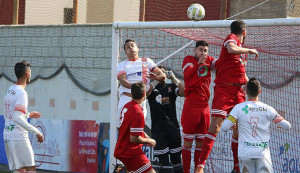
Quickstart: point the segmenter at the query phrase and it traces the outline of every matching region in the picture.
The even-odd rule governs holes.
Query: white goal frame
[[[110,127],[110,139],[109,172],[112,173],[114,169],[115,159],[113,155],[115,146],[117,141],[117,124],[118,120],[117,109],[118,101],[117,92],[118,88],[117,75],[117,69],[118,61],[119,57],[120,29],[149,29],[154,28],[152,29],[163,28],[229,28],[230,24],[235,20],[215,20],[213,21],[178,21],[156,22],[114,22],[112,25],[112,57],[111,64],[112,62],[111,71],[111,106],[110,110],[111,114]],[[278,26],[291,26],[300,25],[300,18],[281,18],[279,19],[258,19],[244,20],[248,27],[255,27]],[[170,55],[166,58],[171,57]]]

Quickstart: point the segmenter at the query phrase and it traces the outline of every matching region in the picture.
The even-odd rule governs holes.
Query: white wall
[[[57,119],[80,120],[97,120],[101,122],[110,122],[110,94],[105,96],[96,96],[86,92],[77,87],[71,80],[64,69],[58,75],[53,78],[49,80],[45,80],[39,79],[26,87],[27,92],[29,97],[29,104],[28,111],[34,111],[34,110],[42,112],[43,117],[51,119]],[[3,77],[0,77],[0,115],[4,115],[4,96],[8,87],[13,84]],[[97,102],[99,102],[99,107],[97,107]],[[74,109],[74,103],[76,103],[76,107]],[[93,101],[95,105],[93,110]],[[54,102],[54,107],[53,104],[53,100]]]

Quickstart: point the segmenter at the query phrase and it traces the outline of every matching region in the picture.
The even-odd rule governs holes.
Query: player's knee
[[[184,140],[184,147],[191,148],[192,147],[193,141]]]
[[[201,148],[203,143],[203,139],[197,139],[196,142],[196,146],[197,148]]]

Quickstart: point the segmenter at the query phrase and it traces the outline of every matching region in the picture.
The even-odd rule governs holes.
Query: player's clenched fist
[[[39,143],[42,143],[44,140],[44,138],[42,134],[37,134],[36,136],[38,140]]]
[[[149,139],[149,144],[148,142],[149,146],[154,147],[156,146],[156,141],[153,139]]]

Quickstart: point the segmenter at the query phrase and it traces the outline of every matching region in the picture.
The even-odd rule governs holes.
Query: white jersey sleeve
[[[157,69],[157,66],[152,59],[148,58],[145,58],[147,59],[147,64],[150,72],[153,71],[156,67]]]
[[[35,127],[27,122],[25,117],[24,113],[23,113],[19,111],[14,111],[13,118],[14,121],[23,128],[28,131],[34,134],[34,135],[41,134],[39,130]]]
[[[27,93],[21,92],[19,92],[16,98],[14,99],[16,99],[15,102],[15,106],[14,111],[19,111],[25,114],[26,113],[27,113],[28,98]]]
[[[125,74],[126,74],[125,68],[124,63],[125,65],[124,60],[122,63],[121,61],[118,65],[117,70],[117,79],[120,75]]]
[[[273,107],[269,106],[268,109],[269,107],[268,116],[269,120],[272,121],[276,116],[280,116],[277,112]]]

